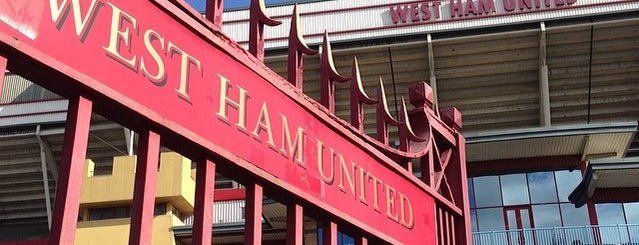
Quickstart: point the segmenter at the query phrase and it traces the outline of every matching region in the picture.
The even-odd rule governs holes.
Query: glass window
[[[129,217],[129,208],[127,207],[120,207],[115,209],[115,218],[124,218]]]
[[[478,231],[477,222],[477,217],[476,210],[470,210],[470,215],[472,230],[473,232],[477,232]]]
[[[557,202],[557,193],[555,183],[554,176],[552,172],[538,172],[534,173],[528,173],[528,185],[530,189],[531,202],[534,204],[546,203],[550,203]]]
[[[624,206],[626,221],[629,224],[639,224],[639,202],[634,202],[636,203],[625,203]]]
[[[585,205],[580,208],[575,208],[573,204],[568,203],[560,204],[561,211],[561,215],[563,222],[563,226],[570,226],[589,225],[590,223],[587,207]]]
[[[607,225],[626,224],[623,209],[622,203],[604,203],[602,204],[597,204],[595,205],[597,216],[598,221],[600,225]]]
[[[545,205],[532,205],[533,218],[536,228],[549,227],[560,227],[562,226],[559,209],[559,204],[547,204]]]
[[[504,205],[515,205],[528,204],[530,203],[529,198],[528,188],[525,174],[512,174],[501,176],[501,187],[503,202]]]
[[[499,184],[499,178],[496,176],[485,176],[483,177],[477,177],[473,179],[474,187],[474,191],[476,202],[476,207],[490,207],[501,206],[502,202]]]
[[[167,209],[166,206],[168,204],[164,203],[157,203],[159,204],[155,204],[154,211],[154,216],[165,215],[167,211],[165,210]]]
[[[559,200],[562,202],[569,202],[568,197],[570,194],[581,181],[582,177],[580,171],[574,170],[572,171],[566,170],[560,171],[555,172],[556,181],[557,183],[557,188],[559,196]]]
[[[503,214],[503,208],[490,208],[486,209],[477,209],[478,227],[479,231],[487,231],[504,230],[505,226]]]
[[[466,181],[468,181],[468,187],[469,201],[470,209],[475,208],[475,197],[474,193],[473,182],[471,178],[470,178]]]

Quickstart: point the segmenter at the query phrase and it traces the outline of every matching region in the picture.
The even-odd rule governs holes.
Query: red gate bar
[[[92,101],[82,96],[77,96],[69,100],[65,130],[63,142],[64,142],[58,172],[58,181],[56,191],[55,203],[50,233],[49,245],[70,244],[74,244],[78,216],[84,165],[86,157],[86,151],[88,143],[89,130],[92,111]]]
[[[216,166],[214,162],[208,159],[206,160],[197,162],[195,198],[194,217],[193,231],[192,236],[192,245],[210,245],[212,238],[213,211],[214,199],[214,193],[215,171]]]
[[[129,245],[151,244],[155,201],[157,172],[159,161],[160,136],[154,132],[149,130],[140,133],[134,189],[134,193],[131,214],[131,223],[129,237]]]
[[[323,226],[322,229],[323,245],[337,245],[337,232],[338,232],[337,228],[337,224],[333,221],[325,221]]]
[[[289,204],[287,207],[287,245],[303,245],[303,216],[304,218],[303,211],[303,207],[298,204]]]
[[[253,183],[246,186],[245,214],[245,245],[257,245],[261,244],[262,236],[262,222],[263,196],[263,187],[257,183]]]
[[[355,238],[355,245],[368,245],[368,241],[365,237],[361,236],[362,237]]]
[[[0,80],[0,98],[2,98],[3,89],[4,85],[3,86],[5,74],[7,63],[7,59],[4,55],[0,53],[0,73],[1,71]]]

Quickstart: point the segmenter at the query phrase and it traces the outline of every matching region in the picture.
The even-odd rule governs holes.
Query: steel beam
[[[436,77],[435,73],[435,69],[434,52],[433,43],[431,34],[428,34],[427,37],[428,56],[429,66],[429,71],[430,75],[429,80],[429,85],[431,86],[433,93],[434,104],[438,106],[438,94]]]
[[[209,160],[206,160],[197,162],[196,178],[195,201],[194,213],[193,236],[192,234],[193,245],[210,245],[212,238],[213,213],[214,197],[215,173],[216,164]]]
[[[303,231],[304,233],[303,226],[303,207],[298,204],[289,204],[287,207],[287,245],[303,245]]]
[[[261,244],[262,238],[262,220],[263,198],[263,187],[257,183],[253,183],[246,186],[246,203],[245,210],[246,214],[245,221],[245,245],[257,245]]]
[[[40,125],[38,125],[36,129],[36,137],[38,141],[40,148],[41,168],[43,180],[43,185],[45,196],[45,203],[47,214],[48,227],[51,229],[52,215],[51,205],[51,201],[49,189],[48,169],[47,166],[47,157],[45,152],[48,148],[48,143],[46,150],[43,140],[39,135],[40,129]]]
[[[49,241],[49,245],[68,244],[74,244],[75,234],[78,216],[84,166],[88,141],[90,121],[92,113],[92,101],[82,96],[78,96],[70,99],[63,143],[56,194]]]
[[[154,132],[149,130],[141,133],[140,138],[138,154],[136,166],[136,173],[134,187],[133,200],[131,212],[131,223],[129,237],[129,245],[152,244],[152,234],[156,189],[157,172],[159,160],[160,136]]]
[[[549,88],[548,67],[546,63],[546,32],[545,23],[541,21],[540,26],[540,36],[539,59],[539,75],[540,111],[540,126],[547,127],[551,126],[550,102],[549,93]]]

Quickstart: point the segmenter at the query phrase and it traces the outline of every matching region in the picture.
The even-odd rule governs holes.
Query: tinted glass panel
[[[511,230],[521,229],[518,226],[517,221],[516,210],[506,210],[507,221],[506,228],[506,229]]]
[[[474,232],[478,231],[477,222],[477,217],[476,210],[470,210],[470,215],[472,230]]]
[[[639,224],[639,202],[634,202],[636,203],[628,203],[624,204],[624,209],[626,217],[626,222],[629,224]]]
[[[478,225],[479,231],[487,231],[500,230],[504,230],[505,228],[503,213],[503,208],[490,208],[488,209],[478,209],[477,211]]]
[[[560,202],[569,202],[568,197],[570,194],[580,182],[582,178],[580,171],[575,170],[571,171],[566,170],[560,171],[555,172],[556,182],[557,180],[557,186]]]
[[[557,194],[553,172],[539,172],[535,173],[528,173],[528,181],[530,190],[531,200],[532,204],[545,203],[550,203],[557,202]]]
[[[475,208],[475,198],[474,191],[473,182],[471,178],[469,178],[468,181],[468,185],[469,201],[470,209]]]
[[[513,174],[501,176],[501,186],[503,202],[504,205],[515,205],[528,204],[530,203],[529,198],[528,188],[525,174]]]
[[[625,219],[623,211],[623,207],[621,203],[607,203],[603,204],[596,204],[595,206],[597,214],[597,218],[600,225],[608,225],[625,224]]]
[[[474,185],[476,204],[477,207],[488,207],[501,206],[502,204],[501,195],[499,185],[499,178],[496,176],[485,176],[483,177],[477,177],[473,179]]]
[[[533,218],[535,223],[535,228],[550,227],[561,227],[561,222],[559,208],[559,204],[549,204],[545,205],[532,205]]]
[[[580,208],[575,208],[573,204],[567,203],[563,203],[565,204],[560,204],[561,212],[561,216],[563,220],[563,226],[568,226],[589,225],[590,223],[587,208],[585,205]]]

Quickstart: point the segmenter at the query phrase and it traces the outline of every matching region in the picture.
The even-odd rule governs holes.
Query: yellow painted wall
[[[85,174],[82,185],[82,193],[80,206],[81,214],[85,221],[78,222],[75,244],[103,244],[107,245],[116,244],[128,244],[128,240],[130,225],[130,218],[88,221],[88,209],[119,206],[130,206],[132,202],[135,174],[136,157],[132,156],[114,157],[112,175],[93,176],[94,163],[87,159],[85,166]],[[195,184],[191,169],[191,161],[176,153],[162,153],[160,166],[157,177],[156,190],[156,203],[169,203],[177,208],[181,212],[186,215],[193,214]],[[171,227],[185,225],[174,216],[171,211],[167,209],[167,214],[154,217],[153,236],[153,245],[176,245],[175,239]]]
[[[79,221],[74,244],[108,245],[119,244],[128,244],[128,240],[130,225],[130,218],[122,218],[120,219],[103,220],[80,222]],[[173,233],[171,230],[176,220],[171,214],[155,216],[153,222],[153,236],[152,245],[175,245],[176,243]],[[182,225],[181,223],[176,225]]]
[[[131,203],[134,188],[136,157],[134,156],[114,157],[112,175],[105,175],[93,176],[94,163],[89,160],[85,165],[85,176],[83,180],[82,186],[81,207],[98,207],[108,205],[115,205]],[[191,161],[176,153],[162,153],[160,167],[157,178],[156,187],[156,202],[171,202],[185,214],[191,214],[194,203],[195,182],[191,175]]]

